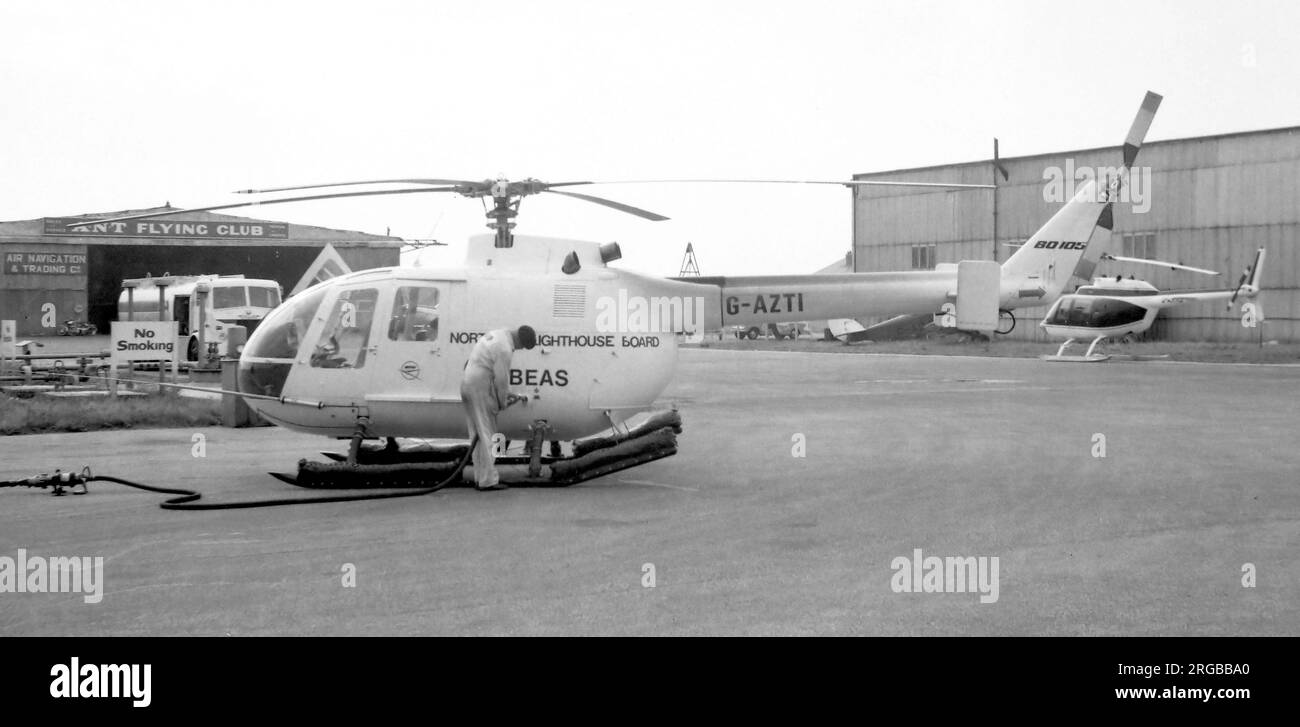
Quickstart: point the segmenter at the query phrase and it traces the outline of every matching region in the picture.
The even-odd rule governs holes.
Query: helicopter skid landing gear
[[[361,445],[366,436],[366,432],[369,422],[369,418],[365,416],[358,416],[356,424],[356,429],[351,439],[347,459],[349,465],[356,466]]]
[[[1095,338],[1083,356],[1067,356],[1063,354],[1068,347],[1077,341],[1071,337],[1061,344],[1056,355],[1047,355],[1041,356],[1042,360],[1048,361],[1083,362],[1101,362],[1109,359],[1110,355],[1093,353],[1099,343],[1108,337],[1103,335]]]
[[[496,457],[496,463],[501,481],[513,487],[561,487],[571,485],[675,454],[677,450],[676,436],[681,430],[681,415],[675,410],[652,412],[645,421],[620,433],[600,435],[572,441],[572,455],[558,458],[553,444],[550,456],[542,455],[545,427],[534,428],[535,443],[525,455]],[[445,478],[455,470],[468,444],[438,445],[420,444],[397,448],[360,444],[352,464],[350,455],[322,452],[331,462],[299,460],[297,475],[272,473],[277,479],[302,487],[317,489],[350,489],[412,487],[426,487]],[[473,485],[473,468],[466,467],[460,485]]]

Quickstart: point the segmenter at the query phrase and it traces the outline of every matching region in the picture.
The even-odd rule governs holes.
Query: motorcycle
[[[67,320],[63,325],[58,328],[57,333],[60,336],[77,335],[75,336],[94,335],[97,333],[97,327],[89,322],[74,320]]]

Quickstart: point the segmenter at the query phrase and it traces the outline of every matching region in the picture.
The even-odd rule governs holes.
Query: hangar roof
[[[317,246],[328,243],[338,247],[402,247],[403,239],[396,237],[206,212],[194,212],[151,220],[145,219],[108,224],[88,231],[68,230],[67,225],[74,222],[89,221],[153,212],[173,211],[177,208],[166,205],[159,207],[27,220],[0,222],[0,243],[139,245],[163,241],[171,245],[206,245],[215,244],[295,246]]]
[[[1142,146],[1147,149],[1176,144],[1279,134],[1291,135],[1300,132],[1300,126],[1292,126],[1236,132],[1144,142]],[[881,176],[915,172],[921,172],[981,165],[990,165],[995,161],[991,158],[979,160],[856,173],[851,176],[855,180],[869,180]],[[1057,158],[1064,156],[1081,156],[1096,152],[1104,152],[1119,148],[1119,143],[1113,145],[1083,149],[1065,150],[1018,156],[1003,156],[997,160],[1005,163],[1025,160]]]

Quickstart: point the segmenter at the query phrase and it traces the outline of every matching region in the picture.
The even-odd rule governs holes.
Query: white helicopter
[[[1039,325],[1051,336],[1066,339],[1054,356],[1042,356],[1045,360],[1094,362],[1107,360],[1110,356],[1095,352],[1098,345],[1107,338],[1131,338],[1149,329],[1161,309],[1198,302],[1227,300],[1229,311],[1239,297],[1249,300],[1243,307],[1244,320],[1251,326],[1264,318],[1258,300],[1265,249],[1261,247],[1257,251],[1254,261],[1244,272],[1234,288],[1210,291],[1160,291],[1146,281],[1129,278],[1096,278],[1091,285],[1081,286],[1073,293],[1062,296],[1048,311]],[[1125,262],[1144,263],[1218,276],[1217,272],[1178,264],[1133,258],[1104,255],[1100,258]],[[1078,340],[1093,339],[1083,356],[1065,356],[1066,349]]]
[[[239,362],[239,393],[261,417],[285,428],[337,438],[394,440],[399,437],[465,438],[466,424],[458,385],[472,346],[486,331],[528,324],[538,330],[538,347],[514,353],[510,385],[524,400],[499,414],[498,430],[510,440],[565,442],[617,427],[635,414],[651,409],[672,378],[677,360],[678,333],[721,330],[725,325],[780,323],[792,317],[843,317],[882,295],[882,279],[872,274],[698,278],[693,282],[653,277],[608,266],[622,255],[617,244],[514,235],[514,220],[523,196],[547,192],[589,201],[655,221],[667,217],[609,200],[554,188],[591,182],[420,180],[388,180],[243,191],[249,193],[402,182],[422,185],[411,189],[339,192],[110,218],[115,222],[283,202],[376,195],[447,192],[494,199],[487,215],[495,234],[472,237],[464,267],[453,269],[398,267],[364,270],[326,280],[291,297],[265,318],[243,347]],[[814,184],[927,186],[946,189],[982,188],[987,185],[853,181]],[[955,286],[955,276],[940,276],[941,295]],[[900,296],[907,305],[916,294],[905,291]],[[348,461],[355,464],[358,448],[353,446]]]

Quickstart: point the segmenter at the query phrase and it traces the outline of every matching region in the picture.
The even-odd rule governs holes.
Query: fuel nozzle
[[[23,480],[7,483],[0,483],[7,486],[19,486],[37,488],[51,488],[53,495],[60,496],[69,493],[76,495],[87,494],[87,483],[91,478],[91,473],[88,466],[83,468],[81,472],[67,472],[57,469],[52,473],[43,473],[37,474]]]

